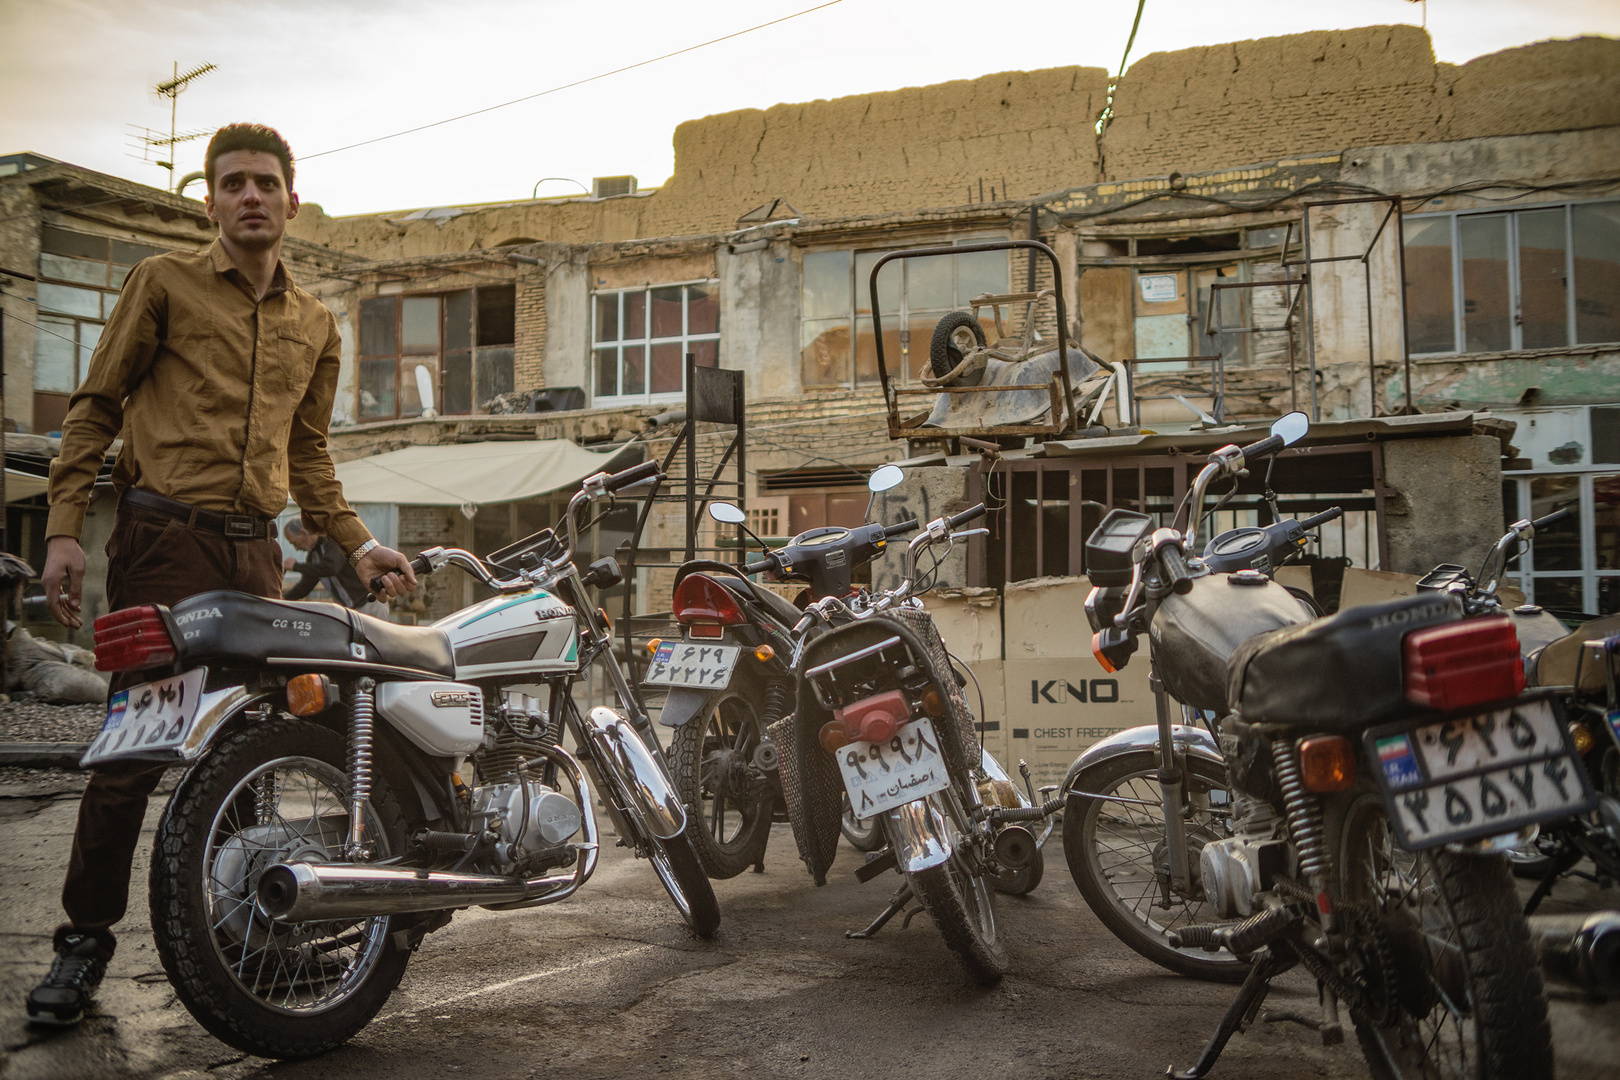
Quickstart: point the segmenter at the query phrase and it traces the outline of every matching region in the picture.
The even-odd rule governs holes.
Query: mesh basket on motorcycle
[[[926,716],[925,699],[933,704],[942,751],[954,776],[968,777],[980,761],[973,721],[931,618],[924,610],[903,609],[836,628],[807,645],[801,660],[796,713],[782,721],[777,740],[781,752],[784,795],[800,853],[817,885],[822,884],[837,852],[843,785],[838,768],[820,741],[821,729],[834,719],[834,711],[863,699],[900,690]]]

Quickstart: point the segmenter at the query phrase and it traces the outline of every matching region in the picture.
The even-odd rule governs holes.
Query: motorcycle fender
[[[249,705],[269,695],[255,695],[244,686],[234,685],[203,693],[196,720],[181,746],[163,750],[143,751],[137,749],[103,758],[91,767],[102,768],[109,764],[167,766],[192,764],[204,756],[224,731],[230,721]]]
[[[1101,763],[1123,755],[1147,751],[1158,751],[1158,725],[1145,725],[1123,730],[1094,744],[1081,753],[1067,773],[1062,790],[1066,792],[1072,789],[1075,780],[1081,772]],[[1212,735],[1203,728],[1177,724],[1172,726],[1172,738],[1177,748],[1190,757],[1200,758],[1224,769],[1225,765],[1218,745]]]
[[[706,712],[711,705],[719,698],[721,692],[678,688],[673,688],[669,692],[659,716],[658,722],[661,726],[677,727]]]
[[[616,770],[634,805],[628,809],[637,811],[646,827],[659,839],[672,839],[680,835],[686,824],[685,810],[668,775],[628,721],[609,707],[599,706],[590,710],[586,729],[600,768]]]
[[[954,850],[952,831],[944,808],[933,795],[884,812],[885,827],[901,873],[914,873],[947,862]]]

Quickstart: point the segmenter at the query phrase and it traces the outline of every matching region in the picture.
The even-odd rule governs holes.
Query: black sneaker
[[[27,1012],[30,1023],[63,1026],[77,1024],[82,1018],[105,974],[106,964],[100,943],[94,938],[84,935],[68,935],[62,940],[50,971],[44,980],[27,997]]]

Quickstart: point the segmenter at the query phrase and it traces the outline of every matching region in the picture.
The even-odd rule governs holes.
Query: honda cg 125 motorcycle
[[[1263,574],[1213,574],[1188,554],[1208,486],[1305,433],[1301,417],[1253,446],[1218,450],[1192,486],[1187,532],[1154,528],[1146,516],[1113,510],[1088,541],[1089,564],[1103,587],[1124,586],[1123,599],[1098,597],[1096,651],[1115,667],[1127,662],[1141,634],[1149,635],[1155,671],[1174,698],[1223,713],[1219,746],[1233,792],[1231,836],[1204,844],[1198,856],[1201,885],[1228,923],[1181,928],[1168,938],[1173,947],[1224,948],[1251,965],[1241,989],[1196,1063],[1173,1076],[1207,1076],[1233,1033],[1254,1017],[1274,977],[1298,965],[1320,983],[1323,1042],[1341,1041],[1344,1008],[1374,1075],[1471,1078],[1549,1077],[1553,1066],[1544,988],[1503,850],[1526,839],[1537,824],[1589,808],[1593,799],[1553,695],[1528,693],[1513,623],[1504,616],[1466,618],[1459,598],[1431,593],[1360,607],[1231,643],[1233,623],[1252,621],[1268,590]]]
[[[694,849],[711,879],[729,878],[761,862],[781,800],[777,744],[767,731],[794,708],[796,676],[792,666],[802,611],[777,594],[755,584],[748,575],[774,571],[779,580],[805,583],[811,599],[851,595],[853,571],[885,554],[887,538],[917,529],[915,519],[890,526],[868,523],[854,529],[822,527],[805,531],[774,553],[762,542],[766,555],[742,566],[710,560],[689,560],[678,569],[671,605],[683,639],[653,641],[643,686],[669,689],[658,722],[673,729],[669,755],[677,789],[698,820],[690,833]],[[904,479],[900,468],[889,464],[874,471],[867,484],[874,496]],[[713,520],[746,528],[744,512],[728,503],[714,503],[708,509]],[[862,838],[853,821],[845,826],[853,841]]]
[[[1040,857],[1038,841],[1023,823],[1040,821],[1062,807],[1059,799],[1030,807],[976,737],[973,718],[932,618],[915,598],[928,587],[917,582],[917,557],[928,549],[983,530],[958,531],[985,512],[982,503],[956,516],[932,520],[910,544],[900,584],[852,604],[830,595],[809,605],[797,631],[819,624],[822,632],[804,637],[795,665],[799,680],[796,712],[773,727],[781,753],[783,788],[800,853],[817,885],[823,884],[837,849],[844,798],[857,818],[880,820],[887,846],[855,872],[865,882],[892,868],[905,879],[884,910],[869,926],[848,936],[869,938],[914,899],[926,910],[971,977],[982,985],[997,982],[1007,969],[1007,951],[998,929],[993,899],[997,878],[1025,871]]]
[[[651,732],[611,654],[609,632],[584,590],[620,579],[612,558],[576,569],[577,517],[591,503],[657,475],[652,463],[613,475],[598,473],[570,501],[564,537],[548,529],[483,560],[459,549],[430,548],[412,562],[419,575],[456,563],[498,594],[426,627],[399,626],[329,603],[283,602],[231,591],[206,592],[171,607],[147,606],[114,612],[95,622],[97,664],[104,670],[141,673],[147,681],[111,696],[107,723],[82,760],[89,767],[187,767],[159,822],[149,905],[158,955],[179,999],[208,1032],[242,1051],[265,1057],[304,1058],[341,1044],[367,1024],[388,999],[425,934],[449,922],[453,909],[480,906],[501,910],[553,903],[575,894],[597,867],[599,843],[592,783],[624,844],[646,858],[694,932],[707,936],[719,925],[714,895],[688,842],[686,816]],[[570,692],[577,677],[600,659],[625,711],[599,706],[582,715]]]

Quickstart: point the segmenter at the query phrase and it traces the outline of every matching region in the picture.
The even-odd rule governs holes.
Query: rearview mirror
[[[1284,415],[1274,422],[1270,430],[1271,435],[1282,437],[1284,445],[1292,445],[1300,440],[1307,432],[1309,428],[1309,420],[1305,413],[1296,411]]]
[[[904,473],[898,466],[891,464],[886,464],[874,471],[869,478],[868,485],[869,490],[875,493],[888,490],[900,484],[904,479]]]
[[[719,522],[735,524],[743,524],[747,521],[744,512],[732,504],[718,502],[709,504],[708,513],[713,519]]]

